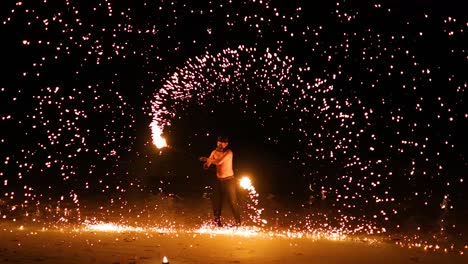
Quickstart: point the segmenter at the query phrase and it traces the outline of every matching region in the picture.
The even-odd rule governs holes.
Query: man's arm
[[[210,164],[219,165],[232,158],[233,154],[231,150],[227,150],[225,154],[220,158],[217,160],[211,157],[214,156],[212,155],[211,154],[210,158],[208,158],[207,163],[210,162]]]
[[[199,160],[206,163],[203,164],[203,166],[206,170],[207,169],[211,166],[212,163],[213,165],[214,157],[214,151],[212,151],[209,157],[200,157]]]
[[[214,151],[213,150],[210,154],[210,156],[208,157],[203,156],[199,157],[199,161],[203,162],[207,162],[209,158],[210,159],[211,158],[212,160],[213,156]]]

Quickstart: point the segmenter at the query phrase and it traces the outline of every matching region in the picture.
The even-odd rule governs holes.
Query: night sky
[[[48,200],[63,199],[76,202],[87,195],[132,192],[201,192],[210,181],[196,158],[211,152],[218,134],[228,134],[232,140],[236,175],[250,175],[260,193],[295,194],[300,204],[308,197],[320,198],[324,193],[332,208],[371,219],[391,219],[406,205],[440,212],[448,209],[466,220],[467,123],[468,18],[460,1],[339,1],[321,5],[307,1],[94,1],[70,1],[2,1],[0,5],[1,64],[0,93],[0,167],[1,199],[33,204]],[[152,121],[162,132],[170,147],[158,150],[152,142]]]

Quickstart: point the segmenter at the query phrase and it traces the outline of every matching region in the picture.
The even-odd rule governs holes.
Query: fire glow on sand
[[[315,240],[345,241],[352,241],[356,239],[337,232],[326,232],[314,231],[310,232],[304,231],[275,231],[263,230],[257,227],[253,227],[245,226],[233,228],[227,227],[214,227],[211,225],[205,224],[198,228],[190,229],[179,227],[170,228],[158,227],[137,227],[112,223],[88,223],[81,229],[74,229],[77,231],[90,231],[114,233],[133,232],[149,234],[153,233],[166,234],[196,234],[213,236],[220,235],[239,236],[243,237],[284,238],[294,239],[303,238]],[[378,243],[383,242],[373,238],[359,238],[358,241],[365,241],[369,243]]]

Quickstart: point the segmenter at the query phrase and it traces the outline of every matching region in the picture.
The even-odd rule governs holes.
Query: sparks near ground
[[[21,230],[14,230],[4,226],[8,231],[0,230],[4,239],[2,243],[2,257],[0,263],[8,263],[13,262],[28,263],[39,261],[46,263],[78,263],[90,260],[99,263],[160,263],[164,261],[181,264],[210,262],[215,263],[223,259],[228,259],[232,262],[267,264],[276,262],[313,263],[318,257],[339,263],[360,262],[370,261],[374,263],[407,263],[415,261],[423,261],[427,263],[439,263],[445,259],[449,259],[453,263],[465,263],[463,256],[447,256],[415,250],[411,250],[377,242],[356,242],[345,240],[314,240],[307,238],[291,238],[252,236],[220,235],[185,233],[176,234],[148,232],[144,233],[131,231],[125,232],[109,232],[61,229],[36,230],[28,225]],[[362,250],[364,244],[367,250]]]

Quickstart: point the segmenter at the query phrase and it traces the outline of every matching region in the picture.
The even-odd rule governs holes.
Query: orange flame
[[[152,132],[152,136],[153,144],[159,149],[166,147],[167,147],[167,143],[165,138],[162,137],[162,129],[158,126],[156,121],[153,121],[150,125]]]

